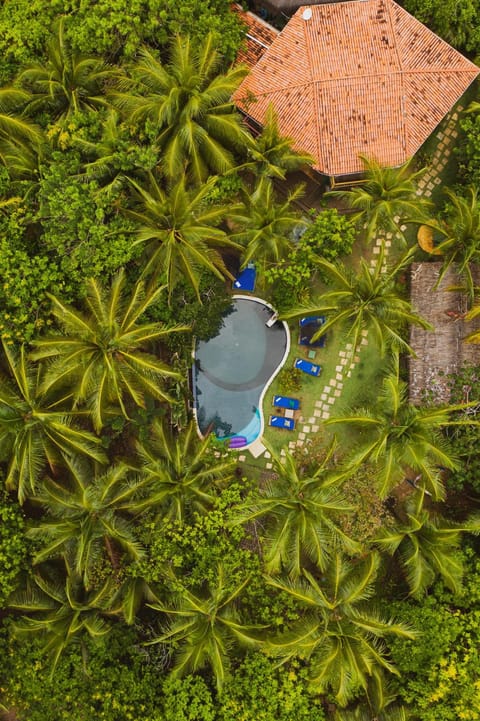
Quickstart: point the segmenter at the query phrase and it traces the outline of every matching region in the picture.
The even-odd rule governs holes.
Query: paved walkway
[[[346,343],[343,349],[339,351],[339,357],[334,376],[325,384],[319,398],[315,402],[315,409],[312,417],[307,419],[300,417],[298,424],[300,430],[297,439],[289,441],[288,448],[292,451],[309,443],[309,436],[318,432],[322,422],[330,417],[334,405],[342,393],[346,379],[350,378],[360,358],[361,351],[368,343],[368,331],[365,329],[360,332],[362,337],[359,345],[354,349],[351,343]],[[435,135],[438,142],[430,164],[423,177],[418,181],[417,196],[430,198],[436,185],[440,185],[441,179],[440,175],[449,159],[458,135],[456,128],[460,112],[464,109],[458,105],[452,112],[448,114]],[[384,261],[383,270],[386,271],[386,260],[394,239],[394,232],[378,233],[373,249],[373,254],[370,260],[370,268],[375,267],[382,247],[384,248]],[[263,445],[260,441],[255,447],[253,456],[257,458],[264,456],[266,469],[272,469],[271,457],[268,451],[258,452]],[[240,463],[246,460],[246,455],[239,455]],[[407,228],[403,224],[399,229],[403,233]],[[280,453],[284,457],[287,453],[283,448]],[[397,217],[393,220],[398,224],[401,218]]]

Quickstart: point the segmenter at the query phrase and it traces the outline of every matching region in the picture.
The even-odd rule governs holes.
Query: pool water
[[[287,325],[279,321],[269,328],[265,325],[274,311],[264,303],[249,297],[235,297],[217,336],[207,341],[199,341],[196,346],[193,373],[195,403],[198,427],[203,436],[211,431],[220,439],[230,439],[231,447],[243,447],[253,442],[263,432],[263,418],[260,410],[263,394],[287,357],[289,341]]]

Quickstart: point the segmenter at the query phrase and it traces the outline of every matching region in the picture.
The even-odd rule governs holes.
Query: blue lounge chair
[[[299,321],[300,332],[299,339],[299,345],[309,346],[315,348],[324,348],[326,341],[326,335],[322,336],[313,342],[311,340],[314,334],[316,334],[326,322],[326,316],[312,316],[301,318]]]
[[[299,369],[307,374],[318,377],[320,374],[322,369],[320,365],[316,364],[304,359],[297,358],[294,363],[294,367]]]
[[[271,415],[269,418],[269,426],[274,427],[290,430],[294,430],[295,426],[295,420],[281,416]]]
[[[300,401],[297,399],[279,395],[274,395],[272,405],[278,408],[283,408],[287,409],[298,410],[300,406]]]
[[[251,292],[255,289],[256,275],[256,269],[254,263],[249,263],[239,274],[233,283],[233,288],[236,290],[241,290]]]

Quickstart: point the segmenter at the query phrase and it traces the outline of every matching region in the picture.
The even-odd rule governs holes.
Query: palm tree
[[[314,158],[308,154],[293,150],[292,146],[295,141],[291,138],[282,136],[279,130],[278,119],[274,107],[270,104],[267,110],[261,133],[255,138],[248,148],[248,160],[237,169],[247,169],[251,171],[258,177],[276,178],[281,180],[285,179],[287,173],[295,171],[312,164]]]
[[[383,168],[376,160],[360,155],[365,167],[365,182],[360,186],[347,190],[334,190],[326,195],[336,197],[345,201],[349,207],[357,211],[355,218],[365,225],[367,239],[372,239],[378,230],[385,232],[390,231],[406,242],[405,238],[400,228],[402,224],[410,222],[420,223],[424,222],[428,209],[432,207],[432,203],[424,198],[416,195],[416,180],[425,173],[425,167],[413,173],[411,167],[411,161],[397,168]]]
[[[8,87],[0,88],[0,139],[8,141],[12,141],[30,146],[38,146],[42,142],[43,136],[40,128],[22,116],[21,112],[25,106],[29,98],[28,93],[20,89]]]
[[[43,108],[51,111],[57,121],[66,120],[77,111],[94,110],[106,105],[106,99],[102,91],[107,80],[111,80],[115,75],[113,70],[98,58],[81,56],[69,47],[64,34],[64,22],[62,17],[58,24],[57,35],[47,45],[47,60],[45,64],[37,62],[29,65],[17,76],[17,83],[28,92],[29,97],[26,108],[29,113],[36,113]]]
[[[285,202],[277,202],[272,182],[268,177],[264,177],[259,180],[252,194],[243,191],[243,207],[238,210],[232,209],[229,216],[236,225],[240,226],[241,230],[234,232],[231,237],[246,247],[243,259],[244,266],[254,258],[259,264],[276,263],[286,257],[294,248],[292,232],[296,228],[306,227],[307,223],[293,207],[293,203],[303,194],[303,187],[298,187],[289,194]]]
[[[311,685],[316,692],[323,693],[332,692],[338,704],[343,707],[353,698],[360,688],[366,690],[373,674],[380,668],[392,674],[397,672],[388,659],[384,638],[391,636],[414,638],[415,634],[405,625],[382,617],[373,606],[371,600],[375,592],[375,583],[380,561],[378,554],[372,552],[366,559],[356,563],[349,562],[340,554],[334,554],[320,581],[308,572],[304,571],[305,581],[284,582],[274,579],[268,580],[271,585],[289,594],[300,608],[305,608],[306,614],[292,630],[268,641],[269,652],[285,661],[296,656],[308,659]]]
[[[447,208],[447,215],[445,221],[439,224],[428,223],[445,239],[437,246],[437,252],[443,256],[443,263],[437,284],[437,287],[450,267],[454,266],[458,273],[462,276],[469,299],[473,302],[475,291],[475,284],[472,274],[472,266],[480,261],[480,207],[477,187],[467,187],[467,197],[462,196],[449,189],[444,190],[451,204]]]
[[[169,519],[183,522],[190,511],[204,514],[213,507],[216,497],[215,488],[232,480],[236,461],[232,456],[226,460],[215,457],[208,437],[201,442],[198,437],[195,422],[191,422],[187,428],[178,436],[174,436],[163,424],[157,421],[153,426],[148,443],[137,443],[137,449],[141,463],[140,472],[152,488],[152,494],[160,509],[162,519]],[[146,499],[147,504],[151,497]]]
[[[65,578],[59,573],[46,575],[38,572],[28,581],[26,589],[15,593],[9,600],[9,607],[24,614],[15,627],[17,635],[30,637],[33,633],[43,638],[43,651],[52,659],[51,676],[53,676],[58,661],[65,648],[73,643],[80,643],[83,647],[83,639],[86,635],[96,641],[108,634],[111,627],[107,620],[112,598],[111,580],[107,580],[96,589],[91,591],[85,589],[79,576],[69,572]]]
[[[326,420],[326,425],[339,425],[356,430],[359,447],[354,455],[354,462],[360,463],[367,459],[377,464],[379,492],[382,497],[411,470],[421,478],[421,482],[435,498],[440,499],[444,496],[444,488],[440,476],[440,467],[454,469],[458,466],[452,449],[442,431],[447,426],[472,424],[479,424],[466,418],[451,418],[452,413],[465,409],[469,405],[462,404],[443,407],[417,407],[409,402],[407,384],[400,380],[398,357],[393,367],[385,378],[376,403],[371,408],[363,408],[350,414]]]
[[[97,431],[103,427],[112,403],[128,418],[128,403],[144,408],[147,397],[169,402],[170,398],[162,388],[164,378],[179,378],[178,374],[148,351],[153,342],[160,341],[174,332],[187,332],[188,326],[166,327],[159,322],[144,323],[141,318],[163,291],[163,287],[146,294],[142,283],[138,283],[131,292],[125,292],[126,279],[122,269],[115,277],[109,289],[104,288],[96,278],[87,280],[86,313],[81,312],[66,305],[58,298],[51,296],[54,314],[63,333],[35,340],[32,358],[50,361],[42,386],[46,392],[57,387],[66,387],[76,407],[86,402]]]
[[[480,304],[473,306],[466,316],[467,321],[473,320],[480,315]],[[474,343],[480,343],[480,330],[476,330],[469,334],[465,339],[467,342]],[[474,295],[478,297],[480,290],[478,287],[474,287]]]
[[[352,710],[337,710],[334,717],[335,721],[408,721],[411,717],[405,706],[389,705],[388,707],[377,712],[364,706],[358,706]]]
[[[272,458],[273,466],[278,477],[273,484],[266,486],[260,498],[254,503],[239,511],[235,518],[234,525],[266,516],[267,522],[266,570],[270,573],[278,573],[284,568],[292,578],[298,578],[309,561],[322,570],[326,568],[333,550],[342,547],[353,553],[358,552],[359,546],[342,531],[338,521],[339,516],[353,510],[346,502],[338,488],[349,472],[332,470],[331,460],[336,446],[333,442],[318,467],[313,472],[304,460],[298,461],[288,452],[283,458],[277,454],[272,447],[267,446]]]
[[[150,479],[134,475],[128,467],[122,464],[109,466],[101,475],[84,459],[77,457],[65,461],[66,472],[56,481],[46,478],[41,484],[35,500],[40,503],[45,516],[28,530],[28,536],[39,541],[39,549],[33,558],[35,565],[51,558],[65,557],[76,574],[82,577],[84,586],[88,591],[94,584],[96,573],[106,560],[113,570],[118,570],[121,556],[129,561],[137,561],[143,558],[144,551],[138,537],[138,527],[134,521],[142,509],[155,506]]]
[[[422,597],[438,576],[454,594],[460,591],[463,572],[463,568],[459,550],[462,532],[480,533],[480,517],[473,517],[461,524],[449,521],[427,510],[423,504],[423,491],[406,501],[406,522],[397,524],[390,528],[383,528],[374,541],[380,549],[399,559],[402,567],[405,572],[411,595],[415,597]]]
[[[62,397],[44,390],[39,368],[28,362],[24,346],[17,352],[3,342],[4,355],[9,375],[0,374],[0,452],[2,459],[8,463],[6,482],[7,488],[17,488],[19,500],[22,504],[28,494],[34,494],[36,485],[47,464],[53,470],[58,463],[62,464],[68,456],[75,454],[83,454],[99,462],[106,461],[100,440],[88,431],[72,423],[71,419],[75,414],[65,411]]]
[[[24,117],[21,112],[28,99],[28,94],[16,88],[0,88],[0,161],[7,169],[11,178],[16,179],[30,178],[38,173],[41,148],[44,137],[40,128]]]
[[[150,173],[148,190],[131,179],[131,184],[136,189],[138,204],[134,210],[125,210],[126,215],[138,223],[138,235],[135,243],[144,246],[148,260],[143,271],[145,275],[153,274],[154,278],[165,273],[170,296],[177,283],[181,280],[185,280],[193,287],[200,302],[199,286],[201,269],[205,269],[221,279],[231,277],[217,248],[231,248],[239,251],[242,248],[230,240],[224,230],[218,227],[228,211],[226,207],[207,204],[207,197],[215,186],[216,178],[212,177],[202,187],[187,190],[184,176],[167,192],[161,187],[154,175]]]
[[[414,353],[401,334],[412,324],[428,329],[433,329],[431,325],[412,310],[409,301],[402,298],[396,285],[396,275],[411,262],[414,251],[409,251],[389,269],[384,268],[385,256],[382,248],[372,269],[362,257],[359,268],[351,268],[340,263],[334,264],[323,259],[316,260],[318,267],[324,272],[328,280],[328,290],[309,306],[295,308],[283,314],[283,318],[289,319],[311,315],[327,315],[327,321],[312,339],[314,341],[334,326],[347,328],[353,347],[357,347],[360,341],[362,330],[372,331],[383,356],[387,347],[402,351]]]
[[[140,59],[133,69],[132,78],[123,80],[123,90],[112,94],[113,101],[122,111],[132,125],[147,120],[157,128],[155,139],[162,151],[162,171],[170,181],[181,178],[186,172],[195,183],[203,183],[211,173],[222,174],[235,166],[234,151],[242,149],[250,139],[242,124],[241,119],[231,101],[231,97],[246,73],[246,67],[236,66],[223,72],[223,60],[214,47],[214,36],[209,34],[200,46],[194,47],[188,38],[175,37],[172,42],[169,63],[162,63],[146,47],[140,52]]]
[[[148,604],[154,609],[165,615],[169,620],[166,630],[148,644],[160,643],[170,645],[175,651],[174,665],[172,675],[178,677],[198,671],[206,666],[210,666],[216,679],[217,689],[221,689],[230,664],[230,660],[234,647],[241,646],[255,647],[261,643],[258,633],[259,627],[243,624],[238,607],[238,601],[249,580],[237,582],[233,590],[227,583],[223,566],[219,564],[217,572],[217,585],[196,593],[184,587],[173,598],[173,604],[163,603]],[[175,579],[176,588],[180,585],[180,581]]]

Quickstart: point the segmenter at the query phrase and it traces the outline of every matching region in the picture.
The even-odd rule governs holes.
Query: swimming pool
[[[264,425],[261,407],[263,397],[273,378],[286,360],[290,343],[288,327],[284,322],[276,322],[271,328],[265,325],[272,315],[273,309],[263,301],[247,296],[234,296],[231,308],[225,316],[219,332],[214,338],[196,343],[193,373],[193,386],[197,423],[202,436],[212,431],[219,439],[229,440],[230,447],[246,447],[262,434]]]

